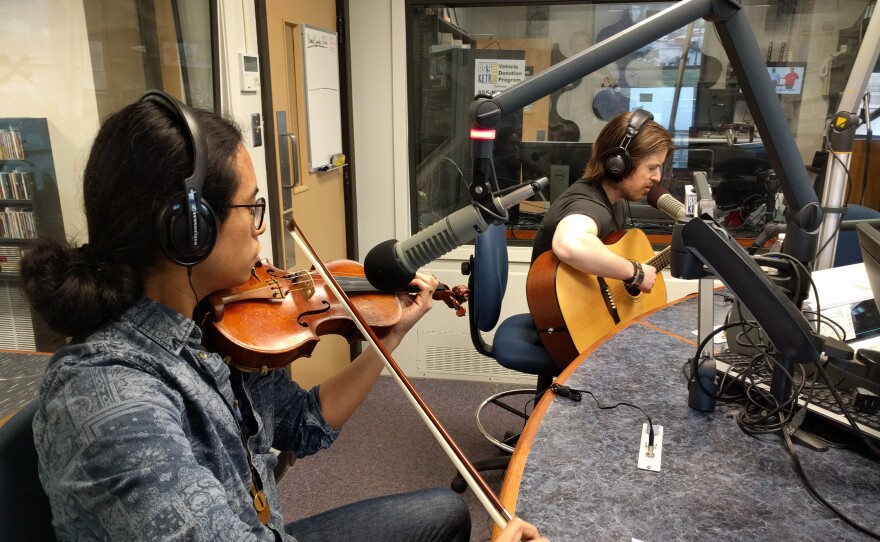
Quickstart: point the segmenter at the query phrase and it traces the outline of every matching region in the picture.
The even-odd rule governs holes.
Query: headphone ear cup
[[[617,181],[621,180],[629,174],[632,168],[632,160],[627,150],[621,147],[617,147],[607,151],[604,163],[606,174],[610,177]]]
[[[209,204],[203,198],[198,206],[199,212],[195,229],[197,245],[193,246],[189,237],[186,208],[183,202],[185,198],[172,201],[164,206],[157,215],[156,230],[161,249],[169,259],[180,265],[190,266],[199,263],[205,259],[212,250],[217,238],[215,214]]]

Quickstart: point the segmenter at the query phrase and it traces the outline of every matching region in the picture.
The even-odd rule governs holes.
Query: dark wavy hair
[[[592,146],[591,156],[582,177],[589,182],[600,184],[607,178],[611,180],[605,169],[605,153],[618,146],[623,140],[632,112],[620,114],[608,122],[600,132]],[[645,123],[641,128],[636,136],[629,144],[627,148],[632,160],[633,168],[637,168],[641,160],[650,155],[660,151],[673,151],[674,144],[668,132],[663,126],[652,120]]]
[[[145,275],[163,258],[155,228],[156,215],[169,199],[182,193],[184,180],[192,171],[192,146],[181,120],[154,101],[138,101],[122,109],[105,120],[97,134],[84,171],[83,184],[84,208],[88,226],[88,243],[80,247],[61,239],[41,239],[22,258],[20,269],[24,291],[34,311],[56,332],[74,338],[81,337],[116,319],[143,296]],[[207,168],[202,195],[215,211],[218,225],[228,216],[228,208],[239,182],[235,159],[242,137],[239,128],[230,120],[206,110],[193,110],[207,139]]]

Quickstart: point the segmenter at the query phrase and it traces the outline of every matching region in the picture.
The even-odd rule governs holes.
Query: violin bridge
[[[295,273],[294,283],[297,284],[298,288],[307,300],[313,296],[315,292],[315,286],[312,274],[306,271],[299,271]]]

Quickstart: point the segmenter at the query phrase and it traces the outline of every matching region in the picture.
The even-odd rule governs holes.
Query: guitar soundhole
[[[625,286],[626,292],[632,297],[637,297],[641,292],[641,291],[638,287],[629,285],[630,286]]]

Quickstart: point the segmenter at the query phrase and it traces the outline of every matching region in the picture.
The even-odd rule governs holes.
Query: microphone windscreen
[[[392,239],[383,242],[371,249],[364,259],[364,272],[367,279],[372,286],[381,292],[392,292],[397,291],[408,285],[415,275],[407,271],[398,260],[395,247],[398,240]]]
[[[664,188],[659,185],[655,185],[649,192],[647,196],[648,203],[653,207],[662,211],[672,218],[678,220],[684,217],[687,213],[686,206],[677,200]]]
[[[651,188],[646,197],[648,202],[652,207],[657,208],[657,202],[660,197],[665,194],[669,195],[669,192],[661,185],[658,184]]]

